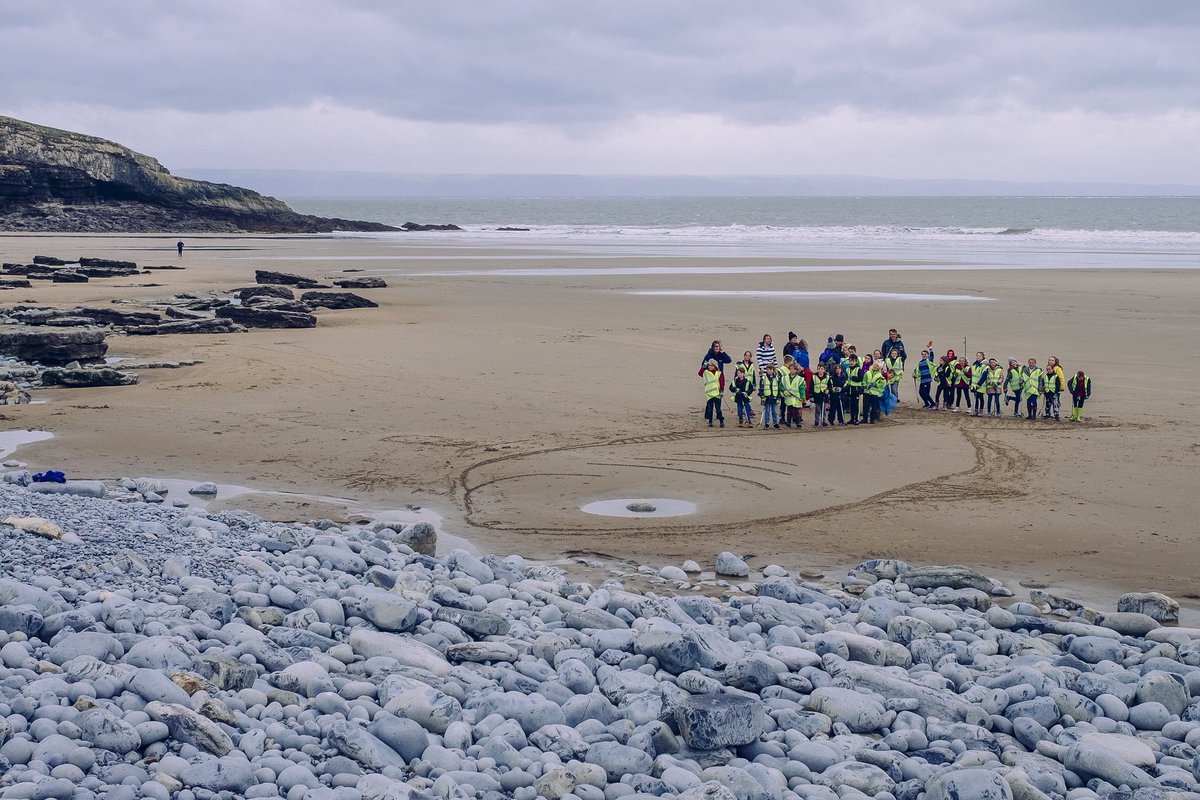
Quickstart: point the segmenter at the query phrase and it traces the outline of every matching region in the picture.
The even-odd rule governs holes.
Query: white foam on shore
[[[996,298],[972,295],[953,295],[856,291],[803,291],[781,290],[630,290],[625,294],[645,296],[712,297],[749,297],[771,299],[854,299],[914,301],[991,302]]]
[[[680,516],[694,513],[697,509],[696,503],[672,499],[650,498],[627,498],[592,502],[582,506],[580,510],[585,513],[602,516],[647,518]],[[654,507],[654,511],[643,512],[630,510],[628,506],[635,504],[647,504]]]
[[[717,275],[792,273],[882,271],[905,270],[922,271],[928,269],[958,269],[966,267],[931,265],[875,264],[871,265],[761,265],[747,266],[625,267],[603,268],[568,268],[564,267],[467,270],[450,270],[433,272],[409,273],[409,277],[559,277],[618,276]],[[374,273],[383,270],[369,270]]]
[[[47,431],[23,430],[0,431],[0,458],[5,458],[23,445],[52,438],[53,434]]]

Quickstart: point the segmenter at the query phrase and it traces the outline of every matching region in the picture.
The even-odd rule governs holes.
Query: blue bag
[[[885,391],[880,401],[881,409],[885,415],[889,415],[895,407],[898,401],[896,397],[889,391]]]

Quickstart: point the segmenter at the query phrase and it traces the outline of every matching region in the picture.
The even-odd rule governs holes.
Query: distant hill
[[[371,231],[397,230],[379,223],[316,217],[297,213],[280,200],[237,186],[175,177],[156,160],[116,143],[91,136],[44,127],[0,115],[0,231],[117,232],[233,232],[310,233],[336,230]]]
[[[1016,182],[984,180],[894,179],[863,176],[822,175],[816,176],[771,176],[523,175],[507,174],[475,175],[451,174],[433,175],[378,172],[195,168],[187,171],[204,179],[243,184],[278,196],[519,197],[578,196],[1067,196],[1200,196],[1200,185],[1152,185],[1074,182]]]

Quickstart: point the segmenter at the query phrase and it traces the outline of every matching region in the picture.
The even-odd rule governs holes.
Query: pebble
[[[686,592],[700,565],[646,569],[646,579],[680,593],[637,594],[617,580],[591,586],[553,566],[457,550],[436,558],[433,527],[392,523],[348,527],[274,523],[240,512],[216,513],[63,494],[43,495],[10,481],[0,485],[3,516],[42,519],[77,536],[53,540],[9,525],[0,532],[0,747],[0,797],[177,798],[566,798],[570,800],[671,797],[693,800],[1181,800],[1200,791],[1200,630],[1171,627],[1179,606],[1156,592],[1123,596],[1114,610],[1093,610],[1051,592],[1002,608],[1007,589],[968,567],[913,565],[885,558],[862,562],[832,587],[799,581],[774,564],[719,599]],[[749,579],[745,559],[722,552],[717,573]],[[163,495],[153,480],[137,479],[130,490]]]

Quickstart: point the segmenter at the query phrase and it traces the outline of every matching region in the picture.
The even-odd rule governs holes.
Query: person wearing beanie
[[[793,331],[789,331],[788,336],[788,340],[783,349],[783,355],[795,357],[796,359],[795,352],[798,348],[798,335]]]
[[[1083,370],[1080,370],[1066,382],[1072,401],[1071,421],[1083,422],[1083,409],[1085,401],[1090,397],[1092,389],[1090,379]]]

